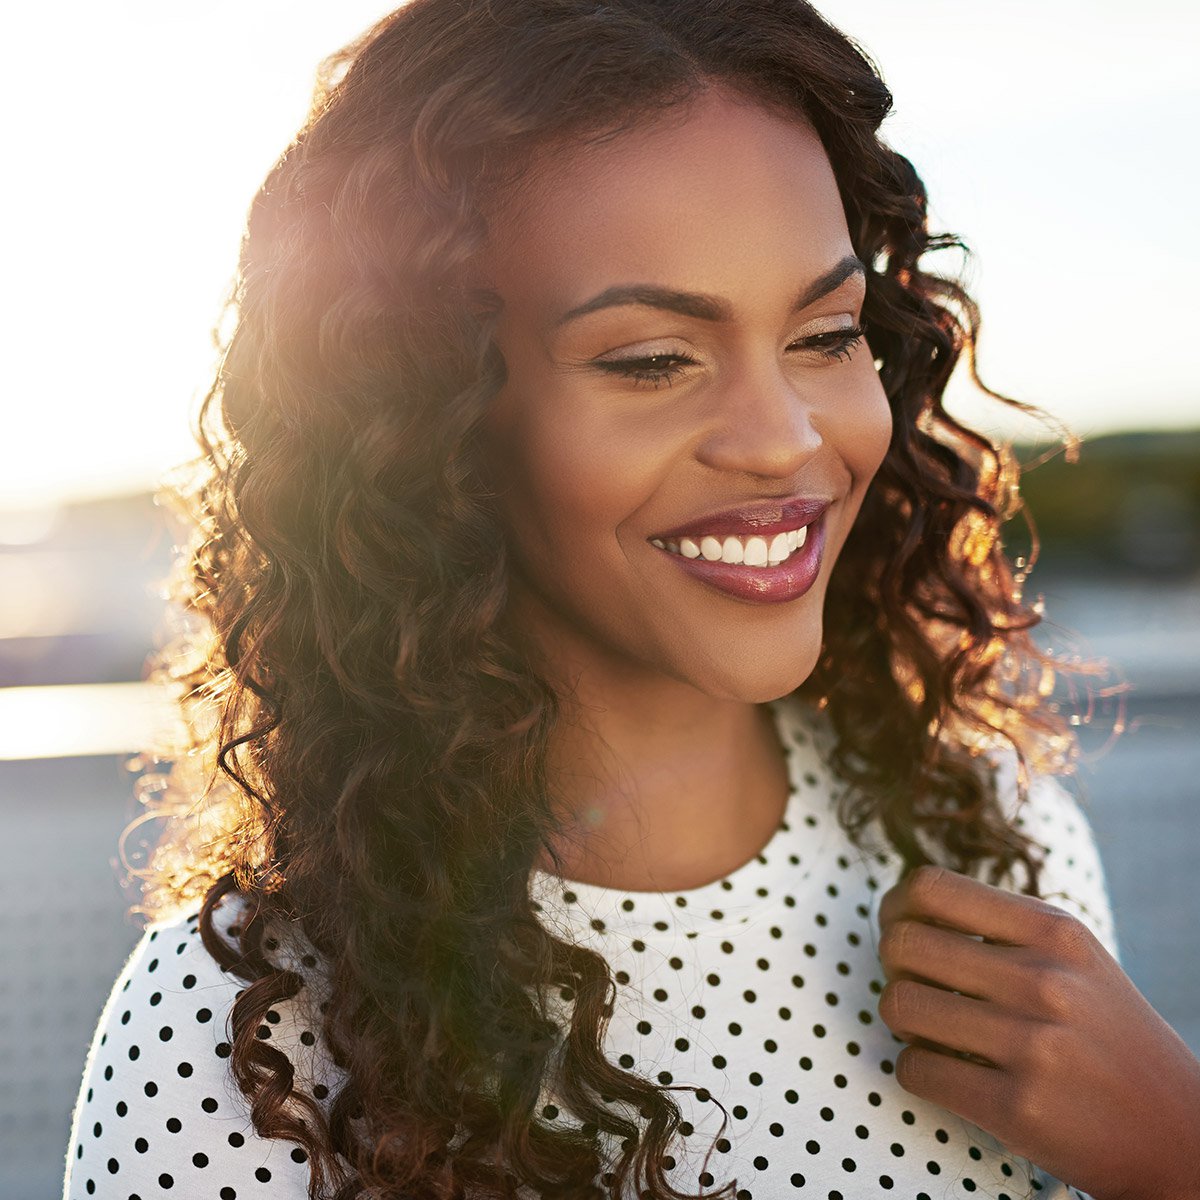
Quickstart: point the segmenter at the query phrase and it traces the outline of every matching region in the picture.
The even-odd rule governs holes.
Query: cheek
[[[494,473],[504,517],[528,570],[537,575],[548,571],[555,577],[608,570],[619,551],[616,530],[655,488],[655,455],[651,447],[558,395],[558,403],[530,403],[514,405],[493,448]]]
[[[853,478],[856,491],[863,492],[885,458],[889,447],[893,428],[893,417],[883,385],[872,364],[854,395],[839,413],[838,442],[842,449],[842,456]]]

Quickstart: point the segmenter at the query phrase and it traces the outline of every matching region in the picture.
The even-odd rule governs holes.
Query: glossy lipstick
[[[818,498],[796,497],[789,500],[762,501],[726,510],[696,519],[688,524],[653,535],[659,540],[665,541],[688,537],[698,538],[706,534],[717,536],[731,535],[740,536],[762,535],[769,541],[772,536],[788,529],[809,525],[817,520],[829,506],[829,501]]]
[[[825,514],[829,503],[821,502],[805,502],[808,511],[797,520],[796,516],[749,526],[745,520],[733,521],[727,519],[724,528],[719,520],[710,519],[684,529],[678,536],[693,536],[697,533],[768,536],[801,525],[806,514],[809,518],[805,543],[776,566],[749,566],[708,560],[703,557],[691,558],[654,546],[655,550],[669,558],[690,575],[719,590],[740,599],[756,603],[781,603],[798,598],[810,589],[819,572],[825,538]],[[676,540],[675,534],[660,535],[660,540]]]

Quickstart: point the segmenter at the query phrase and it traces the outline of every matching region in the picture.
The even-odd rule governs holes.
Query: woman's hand
[[[1010,892],[938,866],[921,866],[882,896],[880,956],[888,981],[878,1003],[881,1020],[908,1045],[896,1056],[896,1079],[903,1089],[956,1113],[996,1136],[1007,1148],[1099,1200],[1191,1200],[1200,1197],[1200,1064],[1177,1034],[1152,1007],[1083,922],[1046,901]]]

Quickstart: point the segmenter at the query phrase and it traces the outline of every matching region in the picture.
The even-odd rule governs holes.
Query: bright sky
[[[214,0],[187,6],[152,0],[26,5],[4,19],[9,54],[5,137],[8,183],[0,201],[10,234],[5,251],[3,417],[0,426],[0,509],[153,486],[162,472],[195,450],[188,427],[212,360],[208,334],[233,267],[245,209],[262,176],[304,116],[315,63],[391,7],[375,0]],[[939,223],[964,235],[977,253],[972,279],[985,316],[980,368],[993,387],[1045,405],[1084,435],[1117,428],[1200,426],[1200,398],[1191,332],[1200,322],[1193,204],[1200,187],[1194,143],[1200,107],[1200,8],[1190,0],[1142,0],[1134,16],[1117,0],[907,0],[827,0],[818,7],[869,50],[897,98],[885,131],[925,177]]]

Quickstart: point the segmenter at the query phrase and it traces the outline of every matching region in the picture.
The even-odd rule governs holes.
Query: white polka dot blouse
[[[876,828],[861,850],[848,839],[836,819],[837,786],[826,765],[826,733],[792,696],[769,704],[788,759],[791,789],[783,819],[757,856],[717,881],[679,892],[627,892],[532,872],[531,897],[548,929],[605,954],[618,988],[604,1043],[610,1059],[659,1083],[692,1086],[671,1092],[685,1118],[663,1165],[677,1188],[710,1193],[733,1179],[738,1200],[903,1198],[907,1200],[1090,1200],[1085,1194],[1013,1153],[985,1130],[900,1088],[893,1067],[902,1044],[879,1018],[878,1003],[886,979],[877,953],[879,898],[899,877],[901,863]],[[196,911],[148,926],[116,982],[97,1024],[75,1109],[64,1179],[64,1200],[142,1200],[176,1194],[191,1200],[307,1200],[308,1170],[304,1151],[288,1141],[258,1137],[249,1119],[248,1105],[229,1076],[230,1035],[225,1022],[242,981],[222,972],[200,941]],[[1047,851],[1041,894],[1085,922],[1113,957],[1119,957],[1112,914],[1094,833],[1078,802],[1051,776],[1034,779],[1025,807],[1016,809],[1013,764],[1003,762],[1000,777],[1009,814]],[[327,1106],[341,1078],[323,1051],[314,999],[320,991],[320,963],[296,934],[266,943],[275,958],[307,979],[298,997],[273,1009],[258,1034],[290,1056],[299,1084]],[[545,1121],[578,1123],[547,1087],[537,1103]],[[238,920],[238,903],[230,899],[218,909],[217,927],[225,931]]]

